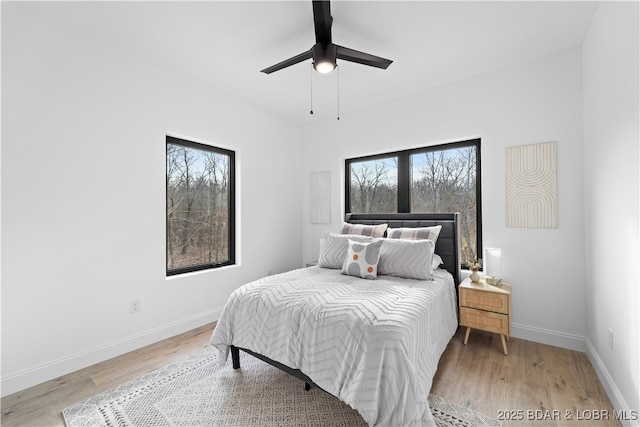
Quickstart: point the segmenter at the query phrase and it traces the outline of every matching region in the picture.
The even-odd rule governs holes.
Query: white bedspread
[[[457,328],[455,289],[451,275],[443,270],[436,270],[434,281],[411,280],[379,275],[378,280],[366,280],[340,274],[339,270],[311,267],[267,277],[240,287],[231,295],[214,330],[211,343],[219,352],[219,361],[224,364],[228,356],[230,345],[248,349],[303,372],[319,386],[356,409],[370,426],[384,426],[435,425],[427,400],[439,359]]]

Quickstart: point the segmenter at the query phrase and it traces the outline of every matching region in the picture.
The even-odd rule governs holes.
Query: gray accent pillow
[[[433,251],[434,243],[430,240],[384,239],[380,254],[380,258],[378,266],[378,274],[383,275],[388,275],[410,279],[429,280],[433,280]]]
[[[353,224],[347,223],[343,223],[341,231],[341,234],[364,235],[379,238],[384,237],[384,235],[388,225],[387,224],[373,225]]]
[[[342,274],[358,277],[365,279],[377,279],[378,262],[380,258],[380,252],[383,244],[383,240],[379,240],[369,243],[365,243],[359,242],[349,239],[346,259],[342,268]]]
[[[431,240],[434,244],[434,248],[442,228],[441,224],[436,226],[409,228],[389,228],[387,231],[387,237],[391,239],[408,239],[412,240],[425,239]]]
[[[341,269],[344,263],[347,253],[349,239],[360,242],[372,242],[376,240],[372,237],[357,235],[351,235],[337,234],[325,231],[325,235],[320,241],[320,250],[318,260],[318,266],[324,268]]]

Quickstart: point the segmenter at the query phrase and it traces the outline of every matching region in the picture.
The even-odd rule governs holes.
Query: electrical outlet
[[[130,313],[132,314],[139,313],[141,310],[141,301],[139,300],[131,300],[130,303]]]
[[[610,327],[608,330],[608,344],[611,350],[613,350],[613,331]]]

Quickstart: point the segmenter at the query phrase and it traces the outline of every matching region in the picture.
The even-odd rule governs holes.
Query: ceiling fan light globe
[[[320,73],[325,74],[329,73],[335,69],[335,64],[329,61],[320,61],[318,62],[314,62],[314,69]]]

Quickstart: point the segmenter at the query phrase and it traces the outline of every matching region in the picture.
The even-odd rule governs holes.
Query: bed
[[[263,278],[240,287],[230,297],[211,337],[211,344],[217,351],[220,363],[226,363],[230,352],[234,369],[240,368],[240,351],[261,359],[301,379],[307,389],[315,385],[356,409],[370,426],[435,425],[427,400],[439,359],[457,328],[457,286],[460,282],[460,266],[458,220],[457,214],[348,214],[345,219],[347,224],[370,226],[388,225],[389,229],[441,227],[435,246],[435,254],[440,256],[442,264],[425,279],[409,277],[394,273],[389,262],[383,266],[383,251],[380,257],[380,273],[374,281],[344,273],[341,269],[313,266]],[[369,249],[391,243],[384,239],[365,240]],[[348,250],[360,247],[352,239]],[[397,238],[412,248],[413,243]]]

